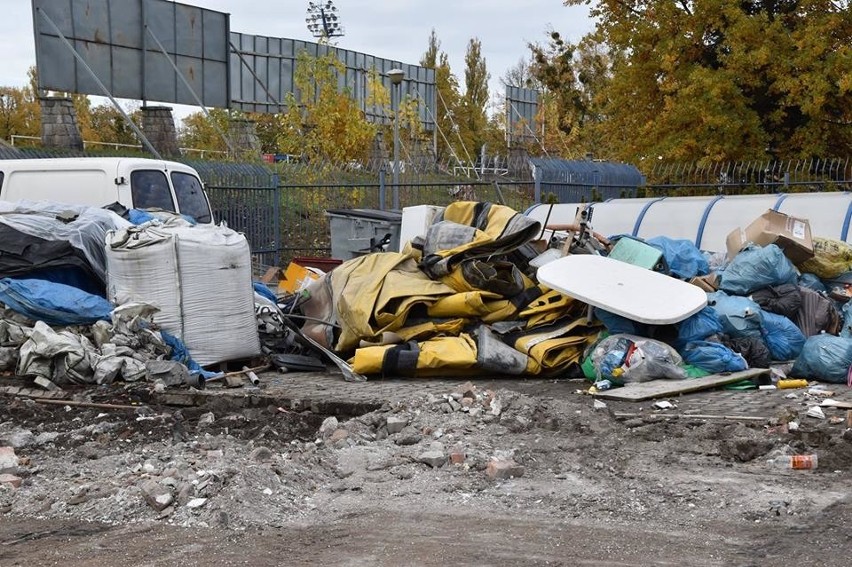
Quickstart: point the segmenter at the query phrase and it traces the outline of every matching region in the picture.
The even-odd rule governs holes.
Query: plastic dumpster
[[[331,243],[331,254],[334,259],[347,260],[374,252],[389,251],[397,251],[399,247],[401,222],[401,213],[397,211],[385,211],[373,209],[335,209],[325,211],[330,221]]]

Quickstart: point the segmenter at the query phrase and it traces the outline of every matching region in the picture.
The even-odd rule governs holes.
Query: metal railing
[[[104,147],[117,150],[124,148],[142,151],[146,148],[140,144],[130,144],[96,141],[91,141],[83,140],[83,149],[89,149],[93,147]],[[218,157],[224,157],[229,154],[225,151],[209,150],[205,149],[180,147],[179,150],[183,156],[196,156],[202,159],[209,156]],[[9,143],[12,147],[16,147],[16,140],[37,142],[35,145],[41,145],[42,141],[41,137],[33,136],[15,135],[11,135]]]

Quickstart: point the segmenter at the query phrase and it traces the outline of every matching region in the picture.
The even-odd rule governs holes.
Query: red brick
[[[488,464],[486,470],[486,475],[493,480],[522,477],[524,473],[524,467],[513,460],[509,459],[491,459]]]

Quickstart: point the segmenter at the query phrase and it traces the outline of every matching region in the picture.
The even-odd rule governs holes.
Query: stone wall
[[[172,112],[172,108],[163,106],[146,106],[141,108],[142,114],[142,131],[152,146],[164,157],[174,157],[180,155],[175,125]]]
[[[41,110],[41,134],[42,144],[46,147],[79,150],[83,150],[83,142],[77,121],[77,118],[72,99],[64,97],[43,97],[39,98]]]

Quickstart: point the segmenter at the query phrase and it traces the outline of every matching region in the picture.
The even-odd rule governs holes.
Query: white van
[[[198,173],[189,166],[176,162],[139,158],[108,157],[29,159],[0,160],[0,201],[45,200],[63,203],[103,207],[117,202],[129,209],[159,209],[187,215],[199,223],[213,223],[213,218],[208,199]]]

